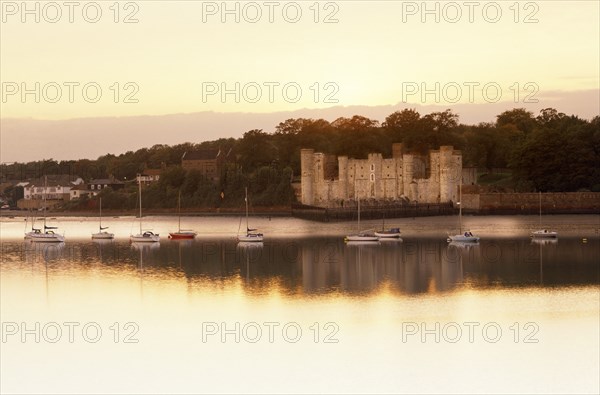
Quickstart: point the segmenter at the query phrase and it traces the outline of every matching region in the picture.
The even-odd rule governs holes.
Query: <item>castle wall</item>
[[[465,194],[465,189],[463,186],[463,200],[464,204],[463,209],[467,209],[475,212],[488,213],[505,213],[538,215],[539,211],[540,197],[538,193],[495,193]],[[580,213],[584,212],[597,213],[600,208],[600,192],[558,192],[554,193],[542,193],[542,215],[554,213]]]
[[[314,177],[313,173],[314,169],[313,163],[314,149],[301,149],[301,194],[302,197],[301,202],[307,205],[314,205],[313,187],[313,183]]]
[[[302,177],[301,200],[303,204],[325,207],[335,207],[343,205],[345,201],[360,199],[365,200],[390,201],[405,199],[422,203],[437,203],[457,200],[457,189],[462,167],[462,157],[460,151],[456,151],[450,146],[442,146],[439,150],[432,150],[427,158],[417,155],[404,153],[402,144],[393,144],[393,158],[385,158],[379,153],[369,154],[367,159],[354,159],[343,156],[337,158],[307,149],[301,150]]]

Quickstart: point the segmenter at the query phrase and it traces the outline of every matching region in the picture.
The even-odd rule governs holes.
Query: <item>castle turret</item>
[[[314,149],[301,149],[301,193],[302,195],[301,200],[302,204],[309,205],[313,205],[314,201],[313,189],[314,177],[313,161],[314,153]]]
[[[439,150],[440,186],[440,202],[447,202],[451,201],[456,202],[455,192],[460,181],[460,171],[457,172],[457,167],[456,158],[453,157],[454,150],[452,146],[441,146]]]
[[[338,156],[339,188],[339,199],[346,200],[349,198],[348,193],[348,185],[349,181],[348,176],[348,156]]]

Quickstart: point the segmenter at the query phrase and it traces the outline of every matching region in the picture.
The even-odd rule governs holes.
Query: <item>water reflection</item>
[[[2,270],[38,263],[51,264],[48,270],[67,270],[95,265],[117,273],[138,270],[152,274],[152,280],[175,277],[185,279],[193,286],[197,280],[219,282],[241,279],[246,292],[263,293],[275,286],[286,294],[321,294],[335,292],[354,294],[367,294],[376,292],[384,286],[394,293],[412,294],[446,292],[469,287],[481,288],[496,287],[589,285],[600,283],[598,264],[600,257],[598,240],[583,244],[579,239],[546,240],[512,239],[485,240],[479,243],[448,243],[444,240],[432,239],[412,239],[399,242],[371,243],[345,243],[339,238],[306,238],[294,240],[279,240],[262,243],[237,243],[234,239],[208,240],[175,240],[162,243],[135,243],[98,240],[71,244],[2,243]]]
[[[556,244],[558,243],[558,239],[542,239],[532,238],[531,243],[535,245],[547,245]]]

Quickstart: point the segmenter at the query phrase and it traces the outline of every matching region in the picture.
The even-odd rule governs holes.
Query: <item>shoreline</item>
[[[234,216],[245,215],[245,210],[239,209],[213,209],[211,210],[199,210],[181,211],[181,217],[224,216]],[[282,217],[293,217],[291,208],[277,207],[271,208],[259,208],[251,210],[249,216],[258,216],[262,215]],[[45,216],[60,217],[98,217],[100,212],[93,210],[71,211],[47,210]],[[29,217],[31,213],[35,213],[35,217],[43,217],[43,211],[15,210],[1,210],[0,217]],[[178,216],[178,209],[144,209],[143,217],[160,216]],[[108,218],[112,217],[131,216],[138,217],[139,210],[108,210],[102,209],[102,216]]]
[[[530,233],[543,227],[559,232],[561,238],[582,238],[582,242],[598,242],[600,238],[600,215],[589,215],[559,214],[545,217],[542,225],[536,215],[497,215],[481,216],[467,215],[463,216],[463,229],[471,231],[484,239],[530,238]],[[253,215],[252,223],[272,240],[289,238],[320,237],[341,237],[356,230],[356,220],[324,222],[284,216]],[[385,223],[388,227],[400,227],[402,240],[409,240],[415,238],[445,238],[459,229],[458,218],[453,215],[448,216],[437,216],[398,218],[386,218]],[[237,217],[233,215],[194,217],[188,217],[185,226],[198,232],[198,239],[225,238],[235,238],[243,217],[241,213]],[[88,239],[90,234],[96,230],[98,217],[70,216],[47,216],[52,225],[56,226],[72,240]],[[138,225],[139,220],[130,213],[128,216],[103,218],[103,224],[110,227],[116,238],[125,240]],[[0,219],[1,236],[2,240],[22,240],[26,218],[22,217],[4,218]],[[177,228],[177,215],[164,215],[145,217],[144,222],[146,228],[162,235],[166,234]],[[379,229],[383,225],[381,220],[372,219],[361,221],[363,229]]]
[[[327,221],[315,220],[294,215],[291,208],[274,207],[272,208],[260,208],[249,211],[249,216],[254,217],[285,217],[303,219],[316,222],[330,223],[351,221],[354,219],[331,219]],[[221,210],[217,209],[205,210],[181,211],[181,217],[217,217],[221,216],[225,217],[245,215],[245,210],[229,209]],[[90,210],[74,211],[59,211],[49,210],[45,213],[47,217],[90,217],[95,218],[99,217],[99,212]],[[532,217],[540,215],[535,213],[476,213],[463,211],[463,217],[512,217],[517,216]],[[43,217],[43,212],[39,211],[31,212],[27,210],[2,210],[0,213],[0,218],[23,218],[30,217],[33,212],[36,218]],[[139,212],[136,210],[106,210],[102,209],[102,217],[110,218],[121,217],[138,217]],[[178,217],[178,211],[175,209],[149,209],[143,211],[143,217],[172,216]],[[390,220],[397,219],[432,218],[453,217],[455,214],[442,214],[440,215],[423,215],[391,216],[385,218]],[[547,213],[543,217],[552,217],[572,215],[577,216],[600,216],[600,212],[593,213],[587,212],[572,212],[566,213],[563,212],[559,213]],[[366,220],[377,218],[364,218]]]

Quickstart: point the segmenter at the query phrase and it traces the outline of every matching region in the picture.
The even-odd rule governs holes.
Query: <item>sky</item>
[[[156,143],[189,141],[190,135],[177,130],[196,127],[199,132],[191,138],[236,137],[257,126],[251,122],[258,116],[271,114],[271,129],[288,114],[303,116],[324,110],[329,118],[345,115],[348,108],[389,109],[388,114],[403,107],[434,108],[460,108],[461,120],[494,121],[493,111],[521,107],[538,110],[549,106],[590,119],[600,112],[600,2],[596,1],[426,1],[259,1],[255,2],[151,1],[42,2],[1,1],[0,78],[2,85],[0,108],[2,162],[51,158],[60,159],[86,157],[94,158],[103,153],[86,141],[92,132],[129,134],[142,147]],[[206,124],[180,124],[187,114],[219,114],[211,121],[212,133],[204,132]],[[166,117],[173,122],[167,128],[150,130],[139,139],[140,127],[156,117]],[[118,138],[107,149],[116,154],[135,147],[121,146]],[[42,142],[42,150],[32,150],[21,134]],[[73,137],[68,151],[63,143],[56,148],[44,143]],[[73,121],[86,127],[64,130],[60,126]],[[235,118],[233,125],[221,112]],[[108,118],[113,129],[103,129]]]

